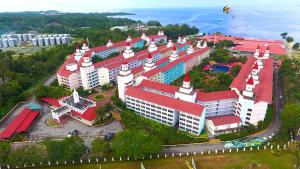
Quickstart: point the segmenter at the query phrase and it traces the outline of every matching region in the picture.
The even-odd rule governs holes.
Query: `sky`
[[[287,9],[297,7],[300,9],[300,0],[0,0],[0,12],[32,11],[52,10],[56,10],[64,12],[99,12],[122,11],[127,11],[123,9],[134,8],[174,8],[197,7],[219,7],[228,4],[237,8],[280,8]]]

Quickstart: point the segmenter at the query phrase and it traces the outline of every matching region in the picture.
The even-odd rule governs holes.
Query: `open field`
[[[237,153],[212,155],[199,155],[186,157],[177,157],[160,159],[148,160],[143,161],[144,166],[148,169],[188,169],[185,165],[185,161],[188,160],[191,164],[191,160],[193,156],[195,162],[198,169],[240,169],[244,168],[261,169],[290,169],[294,168],[293,166],[297,161],[296,155],[290,151],[271,151],[267,151],[239,152]],[[102,163],[100,168],[100,164],[88,164],[80,165],[62,166],[61,167],[55,166],[51,167],[37,168],[38,169],[101,169],[140,169],[140,161],[131,161],[129,162],[122,162],[106,163]]]
[[[3,51],[12,51],[16,53],[16,56],[21,53],[25,54],[26,55],[30,55],[43,49],[48,49],[52,47],[53,46],[45,46],[41,47],[37,46],[28,46],[26,47],[18,47],[8,48],[4,48]]]

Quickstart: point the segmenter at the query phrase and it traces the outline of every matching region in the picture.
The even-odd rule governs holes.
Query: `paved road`
[[[44,83],[45,86],[50,86],[52,82],[56,80],[57,78],[57,76],[55,75],[51,75]]]
[[[268,129],[260,133],[246,137],[245,139],[251,139],[257,137],[266,137],[273,133],[277,133],[278,132],[281,125],[280,116],[281,109],[280,104],[280,97],[281,91],[280,82],[278,78],[278,75],[279,71],[277,68],[274,72],[274,89],[273,89],[275,97],[273,104],[274,108],[275,116],[273,116],[273,120],[271,124]],[[194,152],[198,152],[198,153],[207,151],[212,150],[212,151],[225,149],[224,145],[226,145],[222,142],[218,143],[213,143],[195,144],[191,144],[179,146],[165,147],[164,151],[167,153],[184,153],[188,152],[192,153]]]

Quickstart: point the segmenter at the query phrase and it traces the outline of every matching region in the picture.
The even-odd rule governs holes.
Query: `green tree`
[[[294,38],[289,36],[286,38],[286,40],[289,44],[290,43],[294,41]]]
[[[141,130],[136,131],[134,130],[127,130],[117,134],[113,141],[112,147],[116,155],[120,156],[125,157],[129,156],[138,159],[140,159],[147,155],[161,153],[162,149],[162,147],[161,143],[157,137],[151,136],[145,132]]]
[[[96,138],[92,141],[91,146],[91,153],[93,157],[100,157],[104,156],[105,153],[108,153],[112,151],[111,148],[111,146],[109,142],[104,140],[100,138]]]
[[[295,131],[296,129],[300,128],[300,116],[299,111],[300,113],[300,106],[296,104],[286,104],[281,114],[281,117],[283,125],[284,128],[289,131]]]
[[[238,74],[241,68],[241,66],[240,65],[236,65],[232,67],[231,70],[231,75],[234,77],[236,77]]]
[[[85,148],[83,140],[79,137],[73,137],[75,136],[70,137],[66,137],[63,141],[48,140],[42,143],[45,145],[47,150],[47,158],[51,161],[65,161],[78,160],[81,158],[85,151]]]
[[[11,148],[9,142],[4,141],[0,141],[0,166],[4,165],[8,163],[8,158],[11,151]]]
[[[299,45],[300,46],[298,42],[294,44],[292,48],[293,49],[299,49]]]

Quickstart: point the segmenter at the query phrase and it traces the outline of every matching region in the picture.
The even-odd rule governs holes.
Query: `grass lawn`
[[[188,169],[185,165],[185,161],[188,160],[191,164],[191,159],[193,157],[196,165],[198,169],[240,169],[244,168],[261,169],[288,169],[295,168],[292,166],[296,163],[297,159],[295,154],[289,151],[282,151],[280,152],[270,151],[266,151],[240,152],[236,153],[236,152],[229,154],[207,155],[199,155],[195,156],[166,158],[161,159],[147,160],[143,161],[144,166],[148,169]],[[131,161],[129,162],[125,162],[103,163],[101,165],[102,169],[140,169],[140,161]],[[100,169],[100,164],[83,164],[85,165],[76,165],[57,167],[59,166],[49,167],[45,167],[45,169]]]

